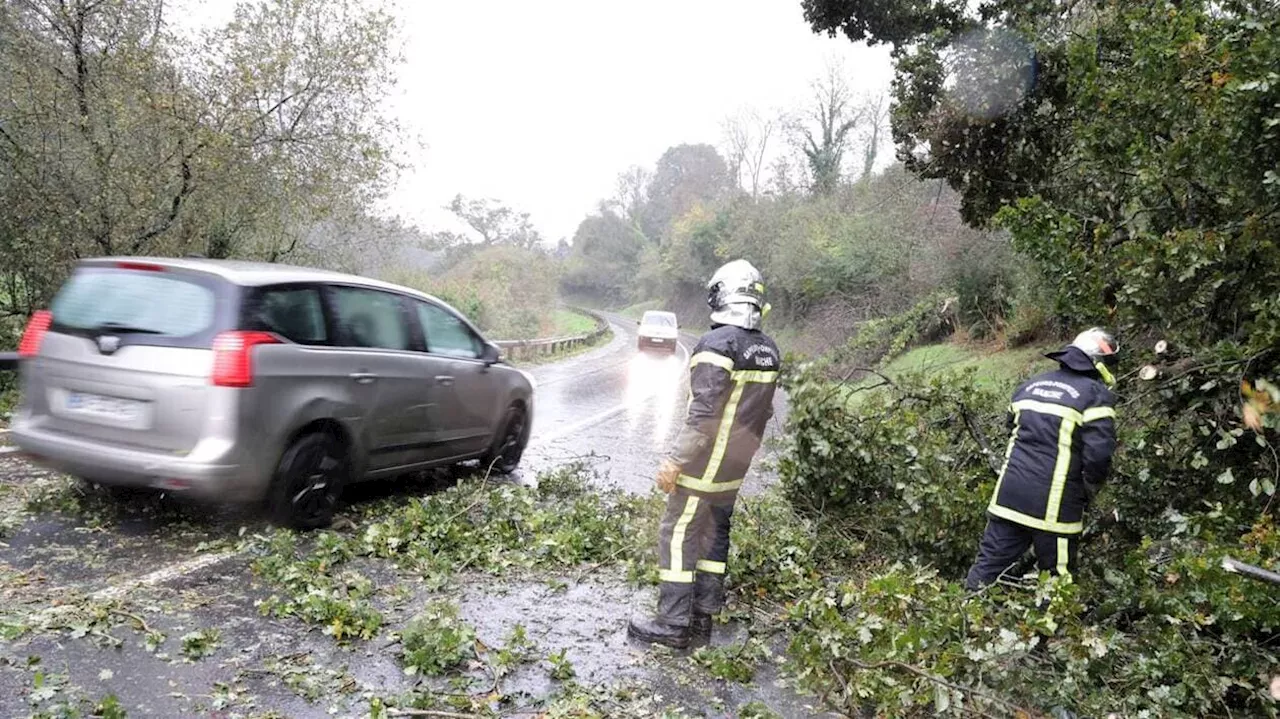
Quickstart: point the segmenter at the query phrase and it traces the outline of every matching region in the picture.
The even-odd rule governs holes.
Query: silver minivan
[[[275,520],[303,529],[327,525],[344,484],[478,459],[485,469],[504,473],[515,470],[530,434],[534,394],[529,376],[503,363],[498,350],[462,315],[433,297],[402,287],[350,275],[271,264],[191,259],[100,258],[81,262],[46,311],[34,315],[20,343],[22,399],[11,426],[14,442],[37,461],[99,485],[154,488],[224,502],[265,501]]]

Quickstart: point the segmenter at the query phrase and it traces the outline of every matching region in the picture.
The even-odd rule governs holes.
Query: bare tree
[[[871,176],[888,123],[888,105],[885,94],[881,92],[868,97],[863,101],[861,115],[864,120],[863,129],[859,136],[862,146],[861,151],[863,163],[861,179],[865,180]]]
[[[750,109],[741,111],[725,119],[722,124],[725,139],[730,175],[739,186],[749,191],[753,200],[759,197],[761,177],[769,144],[778,124],[776,119],[763,117],[757,110]]]

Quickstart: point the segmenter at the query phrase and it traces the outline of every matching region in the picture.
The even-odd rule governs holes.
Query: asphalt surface
[[[607,345],[564,361],[530,370],[538,384],[534,428],[521,475],[525,480],[541,471],[573,461],[585,461],[597,472],[599,485],[636,493],[650,492],[663,452],[678,433],[688,396],[688,362],[698,337],[683,331],[674,353],[667,355],[637,351],[636,321],[608,314],[614,335]],[[767,461],[756,461],[742,491],[749,496],[763,489],[771,481]],[[766,443],[778,435],[786,414],[785,400],[780,393],[775,402],[775,419],[771,421]]]
[[[94,701],[110,693],[119,697],[129,717],[240,716],[362,716],[370,696],[392,696],[412,687],[383,638],[341,646],[316,628],[296,620],[264,617],[257,604],[270,593],[249,571],[250,558],[233,549],[237,536],[266,529],[265,521],[252,510],[124,502],[117,512],[87,517],[55,507],[22,518],[5,532],[6,508],[23,505],[64,479],[29,463],[11,449],[0,428],[0,717],[26,717],[64,701]],[[637,352],[635,321],[610,316],[614,334],[605,344],[569,359],[529,368],[538,385],[532,438],[516,481],[534,482],[539,472],[579,460],[589,465],[599,486],[648,494],[663,450],[678,429],[687,397],[687,362],[697,337],[685,335],[672,356],[655,356]],[[672,676],[671,667],[688,667],[687,660],[651,660],[650,651],[625,640],[625,618],[651,607],[652,595],[631,590],[623,577],[601,571],[547,604],[546,584],[478,577],[455,588],[462,614],[489,646],[498,646],[516,622],[528,627],[541,647],[568,651],[583,683],[635,679],[703,716],[729,716],[725,708],[760,699],[784,716],[813,716],[807,700],[776,684],[767,667],[752,688],[720,682],[701,684]],[[411,607],[432,592],[384,567],[367,567],[365,574],[407,587],[397,601]],[[183,638],[211,630],[217,638],[213,654],[200,660],[183,656]],[[352,497],[412,495],[421,485],[392,482],[361,488]],[[113,602],[118,614],[101,626],[75,612],[86,602]],[[41,618],[44,630],[10,635],[5,614]],[[766,462],[758,461],[742,492],[748,496],[770,483]],[[544,675],[511,678],[529,697],[546,693]],[[777,434],[786,407],[780,396],[770,434]],[[165,635],[159,647],[147,646],[148,633]],[[729,629],[716,642],[732,641],[736,634]]]

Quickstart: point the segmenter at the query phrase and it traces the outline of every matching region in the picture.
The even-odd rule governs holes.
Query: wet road
[[[13,511],[66,482],[10,452],[0,430],[0,717],[23,717],[65,699],[92,702],[111,692],[121,699],[130,717],[228,716],[362,716],[370,695],[391,696],[412,688],[384,638],[342,646],[302,621],[263,617],[258,604],[271,593],[249,572],[249,558],[234,548],[238,536],[266,529],[261,518],[246,510],[132,507],[105,516],[47,509],[31,516]],[[634,321],[610,317],[615,335],[605,344],[575,357],[529,370],[538,384],[533,436],[517,480],[532,483],[539,472],[579,460],[589,463],[600,486],[648,494],[663,448],[678,429],[687,396],[687,361],[696,337],[683,337],[674,356],[648,356],[637,352]],[[634,592],[620,574],[603,571],[573,585],[548,608],[546,582],[474,577],[453,590],[464,617],[488,646],[499,646],[515,624],[525,624],[542,649],[567,651],[583,684],[635,680],[710,716],[727,716],[722,708],[761,699],[785,716],[813,716],[804,699],[774,686],[767,666],[755,687],[672,680],[688,668],[688,659],[657,656],[625,640],[625,618],[652,605],[649,592]],[[386,586],[404,587],[395,600],[406,615],[436,591],[381,565],[360,569]],[[188,638],[216,635],[214,655],[198,660],[183,656]],[[533,697],[548,692],[545,674],[512,677],[509,684]],[[770,481],[758,462],[743,491],[756,493]],[[403,490],[386,483],[371,491],[394,494]],[[17,622],[38,624],[36,631],[16,632]],[[158,649],[147,641],[163,635]]]
[[[587,460],[599,474],[600,485],[635,493],[649,492],[664,450],[679,430],[688,397],[688,362],[698,337],[683,333],[673,355],[642,353],[636,350],[636,324],[632,320],[610,315],[614,336],[607,345],[563,362],[531,369],[538,386],[534,429],[523,470],[525,477],[576,460]],[[762,469],[765,463],[756,462],[742,492],[749,495],[759,491],[769,482],[769,474]],[[785,403],[780,395],[775,401],[775,418],[770,424],[768,438],[778,435],[785,413]]]

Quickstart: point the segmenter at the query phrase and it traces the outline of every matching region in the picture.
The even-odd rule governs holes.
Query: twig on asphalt
[[[387,712],[392,716],[407,716],[430,717],[437,717],[447,719],[484,719],[481,715],[475,714],[461,713],[437,710],[387,708]]]
[[[581,571],[574,579],[575,584],[581,583],[585,578],[603,566],[611,563],[620,555],[631,547],[623,546],[606,558],[606,559],[588,566],[585,570]]]
[[[108,612],[131,620],[137,624],[139,629],[148,634],[154,632],[145,621],[138,615],[122,609],[112,608]]]

